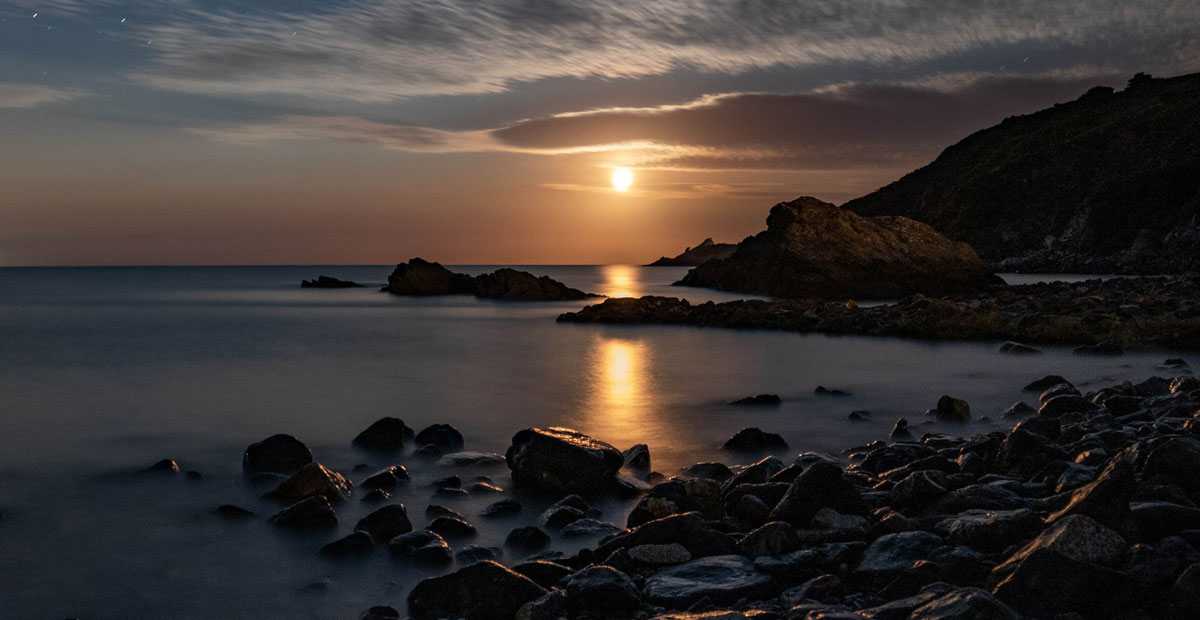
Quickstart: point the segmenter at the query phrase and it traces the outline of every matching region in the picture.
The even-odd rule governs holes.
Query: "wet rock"
[[[1063,394],[1045,400],[1038,410],[1038,415],[1046,417],[1056,418],[1067,414],[1092,411],[1098,408],[1094,403],[1077,395]]]
[[[313,461],[311,452],[305,444],[291,435],[277,434],[258,442],[248,445],[243,456],[243,470],[249,474],[268,473],[291,475]]]
[[[847,419],[852,422],[867,422],[871,420],[871,415],[869,411],[863,411],[853,411],[848,414]]]
[[[263,496],[283,502],[294,502],[311,497],[322,497],[332,503],[338,503],[348,499],[352,490],[352,484],[339,474],[318,463],[311,463],[303,467],[272,491]]]
[[[375,606],[366,610],[359,616],[359,620],[401,620],[400,612],[389,606]]]
[[[571,574],[571,569],[561,564],[543,560],[531,560],[515,564],[511,567],[513,571],[527,577],[543,587],[549,589],[554,587],[565,577]]]
[[[443,516],[463,520],[465,519],[462,514],[447,507],[437,504],[428,504],[424,513],[427,518],[432,519]]]
[[[358,521],[355,527],[355,531],[363,531],[369,533],[376,541],[389,541],[395,537],[412,531],[412,526],[403,503],[382,507],[372,512]]]
[[[1047,463],[1057,460],[1067,460],[1067,454],[1049,439],[1043,436],[1018,427],[1011,432],[1001,445],[996,458],[996,464],[999,471],[1022,478],[1028,478],[1043,468]]]
[[[434,424],[427,427],[416,434],[413,441],[416,446],[434,445],[444,453],[461,451],[465,445],[463,435],[454,427],[447,424]]]
[[[677,543],[685,547],[693,557],[700,557],[731,554],[735,553],[735,541],[727,534],[714,530],[699,513],[693,512],[670,516],[652,521],[624,533],[619,534],[601,545],[597,550],[598,557],[606,557],[618,549],[647,544],[664,544]]]
[[[935,416],[938,421],[947,422],[964,423],[970,421],[970,408],[967,402],[944,394],[939,400],[935,412]]]
[[[1063,384],[1072,385],[1069,381],[1062,377],[1057,375],[1049,375],[1032,382],[1023,387],[1023,391],[1034,392],[1039,394],[1052,387]]]
[[[476,469],[489,469],[503,467],[507,464],[504,456],[493,453],[473,451],[463,451],[444,455],[437,462],[437,466]]]
[[[1177,536],[1188,530],[1200,530],[1200,508],[1165,502],[1139,502],[1131,504],[1131,510],[1139,532],[1142,538],[1149,541],[1157,541],[1169,536]]]
[[[371,535],[363,531],[356,532],[327,544],[322,547],[319,552],[323,557],[336,560],[355,559],[366,557],[372,554],[376,545]]]
[[[897,483],[889,492],[889,500],[892,506],[898,509],[904,509],[925,505],[947,494],[950,485],[947,475],[941,471],[933,470],[925,470],[913,472]]]
[[[231,504],[224,504],[217,507],[212,514],[227,521],[243,521],[256,518],[256,514],[250,510]]]
[[[549,545],[551,541],[550,536],[537,527],[531,526],[528,526],[514,529],[507,535],[505,545],[511,548],[524,552],[530,553],[539,551]]]
[[[764,483],[777,473],[784,469],[784,465],[781,460],[773,456],[769,456],[739,471],[721,485],[721,489],[725,492],[746,484],[757,484]]]
[[[1018,419],[1027,417],[1037,413],[1037,410],[1022,400],[1013,404],[1002,413],[1001,417],[1005,419]]]
[[[656,604],[682,610],[706,598],[713,604],[731,604],[745,598],[752,599],[764,597],[773,588],[774,582],[770,576],[758,571],[752,561],[739,555],[723,555],[696,559],[659,572],[647,579],[643,591],[647,599]]]
[[[412,532],[395,537],[388,544],[389,553],[395,558],[425,566],[446,566],[453,562],[454,554],[450,547],[444,539],[436,533],[422,530]]]
[[[434,519],[426,528],[426,530],[435,533],[444,538],[449,539],[462,539],[474,537],[477,533],[475,528],[469,523],[464,520],[451,517],[442,516]]]
[[[1120,455],[1112,460],[1095,481],[1072,492],[1067,505],[1047,518],[1047,524],[1053,524],[1072,515],[1085,515],[1131,539],[1137,539],[1137,526],[1130,509],[1130,505],[1135,489],[1135,479],[1132,462],[1124,455]]]
[[[505,457],[515,484],[527,490],[551,492],[574,492],[595,493],[611,488],[616,475],[625,462],[622,454],[613,446],[573,430],[562,428],[530,428],[515,434]]]
[[[952,491],[945,496],[933,502],[929,508],[931,512],[943,514],[955,514],[970,510],[1009,510],[1025,508],[1029,507],[1030,501],[1008,489],[1001,486],[989,484],[975,484]]]
[[[767,504],[761,499],[754,495],[747,494],[739,497],[728,509],[729,515],[741,519],[746,522],[752,524],[759,524],[765,522],[773,506]]]
[[[505,491],[496,485],[485,482],[474,482],[467,488],[468,494],[479,495],[492,495],[502,493]]]
[[[298,502],[281,510],[268,519],[271,524],[282,529],[298,531],[318,531],[331,530],[337,527],[337,517],[329,501],[323,497],[313,496]]]
[[[867,506],[855,488],[844,479],[841,467],[828,463],[815,463],[801,474],[792,484],[789,490],[771,512],[768,519],[775,521],[785,521],[796,527],[806,527],[820,509],[828,507],[845,514],[866,514]]]
[[[978,588],[964,588],[946,594],[914,610],[910,617],[914,620],[1021,620],[1019,615],[990,594]]]
[[[583,614],[608,618],[628,618],[642,606],[641,593],[630,578],[623,573],[609,566],[593,566],[581,570],[571,575],[564,585],[569,609],[574,610],[577,618]]]
[[[626,550],[631,560],[643,564],[654,566],[669,566],[683,563],[692,559],[691,553],[684,547],[676,542],[666,544],[648,544],[633,546]]]
[[[456,562],[460,565],[467,565],[482,561],[498,561],[503,555],[502,550],[496,547],[485,547],[473,545],[468,545],[456,553],[455,558]]]
[[[1027,345],[1011,341],[1007,341],[999,347],[999,352],[1003,353],[1023,355],[1034,354],[1039,354],[1043,353],[1040,349]]]
[[[900,418],[896,422],[890,435],[890,438],[895,441],[906,441],[912,439],[912,435],[908,428],[908,421],[904,418]]]
[[[673,479],[654,486],[638,503],[628,518],[627,525],[632,528],[655,519],[684,512],[699,511],[712,518],[719,518],[722,504],[721,487],[715,481],[706,479],[695,479],[689,480]]]
[[[1011,545],[1025,540],[1037,533],[1042,528],[1042,520],[1031,510],[1025,509],[999,511],[985,510],[967,510],[957,515],[938,522],[934,528],[953,543],[981,549],[999,551]]]
[[[911,531],[881,536],[869,545],[856,569],[858,573],[866,575],[892,574],[910,570],[916,562],[930,558],[934,550],[942,544],[942,539],[934,533],[920,531]]]
[[[375,504],[387,501],[391,496],[385,489],[371,489],[362,497],[361,502],[368,504]]]
[[[765,432],[758,428],[743,428],[722,445],[721,449],[726,451],[750,454],[758,454],[770,452],[778,452],[787,450],[789,446],[780,435]]]
[[[561,301],[586,299],[594,295],[567,286],[546,276],[535,276],[527,272],[507,268],[503,268],[491,273],[476,276],[472,293],[478,297],[516,301]]]
[[[584,518],[572,522],[561,529],[561,535],[567,538],[599,538],[617,533],[623,531],[621,528],[611,523],[590,518]]]
[[[683,470],[680,475],[685,478],[704,478],[722,482],[733,476],[733,472],[725,465],[721,463],[711,462],[693,464]]]
[[[636,472],[645,473],[651,471],[651,461],[649,447],[645,444],[638,444],[623,452],[624,464],[625,468]]]
[[[772,394],[760,394],[758,395],[745,397],[728,403],[728,404],[738,406],[777,406],[781,404],[782,400],[778,395]]]
[[[467,498],[468,494],[465,490],[458,488],[451,488],[443,487],[441,488],[437,488],[432,495],[435,498],[442,500],[461,500]]]
[[[497,518],[512,517],[520,514],[523,509],[519,501],[511,499],[505,499],[493,503],[489,505],[480,512],[480,516],[488,519]]]
[[[443,618],[460,618],[466,620],[495,620],[513,618],[521,606],[544,595],[547,591],[528,578],[491,561],[483,561],[468,566],[448,575],[423,580],[415,586],[408,596],[408,610],[412,620],[439,620]]]
[[[402,483],[406,483],[410,481],[409,475],[406,469],[400,465],[393,465],[376,472],[364,479],[361,484],[364,488],[373,489],[391,489]]]
[[[1162,603],[1161,618],[1184,618],[1193,615],[1200,606],[1200,564],[1193,564],[1182,573],[1167,593]]]
[[[842,532],[865,529],[868,524],[868,520],[862,516],[842,514],[830,508],[821,508],[813,517],[809,525],[811,529],[837,531]]]
[[[739,554],[752,558],[780,555],[797,549],[801,543],[794,527],[786,522],[775,521],[766,524],[750,532],[736,544],[736,549]]]
[[[395,452],[403,450],[408,442],[412,441],[414,437],[414,431],[398,418],[392,417],[384,417],[373,423],[354,438],[351,444],[356,447],[367,450],[383,452]]]

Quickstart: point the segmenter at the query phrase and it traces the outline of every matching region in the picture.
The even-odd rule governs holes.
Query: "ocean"
[[[358,452],[348,445],[357,433],[381,416],[398,416],[417,429],[433,423],[453,423],[466,437],[466,449],[503,453],[515,431],[532,426],[569,426],[625,449],[636,443],[649,444],[654,469],[667,474],[696,461],[747,462],[716,450],[736,430],[751,425],[782,434],[794,451],[838,451],[887,436],[897,417],[918,424],[943,393],[968,400],[976,421],[950,432],[977,433],[1009,425],[998,414],[1015,401],[1037,399],[1020,387],[1046,374],[1062,374],[1082,388],[1146,378],[1172,353],[1147,351],[1111,358],[1075,357],[1068,348],[1045,347],[1043,356],[1010,356],[997,353],[998,342],[954,343],[682,327],[557,324],[554,317],[591,302],[519,303],[462,297],[402,298],[379,292],[392,266],[0,268],[0,544],[0,618],[352,618],[369,606],[387,604],[402,610],[409,587],[428,573],[393,564],[382,552],[363,562],[332,564],[316,556],[321,545],[348,532],[369,509],[354,498],[340,509],[337,535],[310,537],[283,536],[261,520],[232,525],[208,515],[218,504],[235,503],[266,517],[276,510],[240,474],[245,445],[275,433],[291,433],[309,444],[317,460],[347,475],[357,463],[378,467],[398,462],[410,466],[415,483],[394,498],[406,504],[415,527],[422,527],[432,480],[454,472]],[[614,266],[520,266],[584,290],[614,296],[667,295],[720,302],[745,296],[671,286],[687,269]],[[510,528],[536,520],[536,501],[515,521],[492,523],[474,517],[495,496],[454,503],[481,531],[475,545],[498,546]],[[134,474],[164,457],[203,474],[201,482]],[[301,289],[298,282],[322,274],[368,284],[358,289]],[[784,403],[777,408],[731,407],[727,402],[759,393],[778,393]],[[606,519],[623,526],[629,505],[603,504]],[[555,540],[553,548],[568,552],[596,541]],[[813,394],[819,385],[852,393],[841,399]],[[871,423],[848,422],[851,410],[871,411]],[[503,488],[510,482],[502,469],[484,472]],[[479,274],[495,267],[473,266],[454,269]]]

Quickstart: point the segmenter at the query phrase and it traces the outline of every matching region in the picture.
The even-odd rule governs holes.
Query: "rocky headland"
[[[969,245],[949,240],[927,225],[904,217],[862,217],[849,210],[809,197],[775,205],[767,218],[767,230],[742,241],[728,258],[710,260],[689,271],[677,284],[785,298],[827,298],[890,299],[918,293],[943,294],[980,289],[996,284],[999,280],[986,269]]]
[[[969,243],[985,261],[1000,271],[1155,274],[1200,272],[1200,73],[1160,80],[1138,73],[1122,91],[1096,86],[1077,99],[1032,114],[1008,118],[995,126],[980,131],[945,149],[935,161],[868,195],[846,203],[842,206],[864,215],[901,215],[927,223],[952,239]]]
[[[579,323],[666,324],[948,340],[1010,340],[1028,344],[1148,346],[1192,350],[1200,349],[1200,276],[1187,275],[1046,283],[997,287],[986,291],[937,297],[913,295],[891,304],[863,306],[853,301],[835,302],[811,299],[766,301],[756,300],[693,304],[677,298],[655,297],[612,299],[559,316],[558,321]]]
[[[410,296],[469,295],[483,298],[519,301],[548,301],[579,300],[597,296],[567,286],[546,276],[537,277],[527,272],[506,268],[477,276],[452,272],[439,263],[426,261],[420,258],[413,258],[407,263],[399,264],[388,278],[388,284],[382,289],[392,294]]]
[[[841,454],[791,453],[781,436],[755,428],[742,429],[714,455],[763,456],[748,467],[705,461],[666,475],[652,471],[650,449],[640,444],[623,452],[602,440],[563,428],[529,428],[514,434],[507,456],[463,451],[463,435],[443,423],[416,432],[398,418],[382,418],[354,438],[357,449],[407,462],[374,471],[360,465],[349,477],[316,462],[307,445],[290,435],[275,435],[247,447],[243,461],[248,485],[275,487],[262,497],[277,506],[265,524],[288,532],[295,545],[326,539],[316,559],[379,569],[363,559],[378,554],[429,574],[407,594],[407,617],[416,620],[459,618],[470,620],[1043,620],[1162,620],[1192,617],[1200,604],[1200,384],[1180,358],[1163,362],[1170,374],[1084,391],[1059,375],[1036,379],[1023,388],[1030,398],[986,422],[975,419],[968,403],[944,394],[923,419],[898,420],[889,438],[844,450]],[[423,527],[391,494],[417,491],[412,478],[425,470],[443,477],[426,490],[438,502],[425,511]],[[463,515],[440,502],[482,493],[496,500],[476,516]],[[474,519],[507,523],[513,528],[503,540],[479,540]],[[211,518],[252,524],[258,517],[248,509],[225,504]],[[341,522],[339,513],[353,500],[379,506],[353,524]],[[390,600],[359,615],[373,620],[405,618]],[[629,517],[619,526],[602,520],[612,502],[624,503]],[[180,466],[168,459],[140,475],[180,475]],[[561,540],[591,541],[568,555],[554,549]],[[508,474],[477,474],[507,466]]]
[[[364,285],[351,281],[339,279],[322,275],[313,280],[302,280],[301,285],[302,288],[352,288],[363,287]]]
[[[707,238],[696,247],[687,247],[685,251],[674,257],[663,256],[647,266],[697,266],[711,260],[728,258],[737,248],[737,244],[725,243],[715,243],[711,238]]]

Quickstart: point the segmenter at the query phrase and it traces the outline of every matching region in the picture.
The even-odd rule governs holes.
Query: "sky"
[[[1200,4],[1194,0],[803,0],[592,0],[428,1],[0,0],[0,265],[271,264],[391,264],[416,256],[451,264],[577,264],[644,263],[709,238],[733,242],[762,229],[771,204],[808,194],[837,204],[869,192],[934,159],[945,146],[1005,118],[1076,98],[1095,84],[1121,87],[1136,71],[1166,76],[1200,71]],[[633,185],[621,192],[610,182],[615,168],[632,170]]]

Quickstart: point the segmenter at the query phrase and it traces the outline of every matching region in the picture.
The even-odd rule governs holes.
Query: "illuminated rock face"
[[[898,298],[917,293],[938,295],[985,288],[998,283],[969,245],[947,239],[929,226],[903,217],[864,217],[810,196],[774,206],[767,220],[768,229],[741,242],[734,253],[726,259],[711,260],[693,269],[677,285],[705,287],[784,298],[881,299]]]

